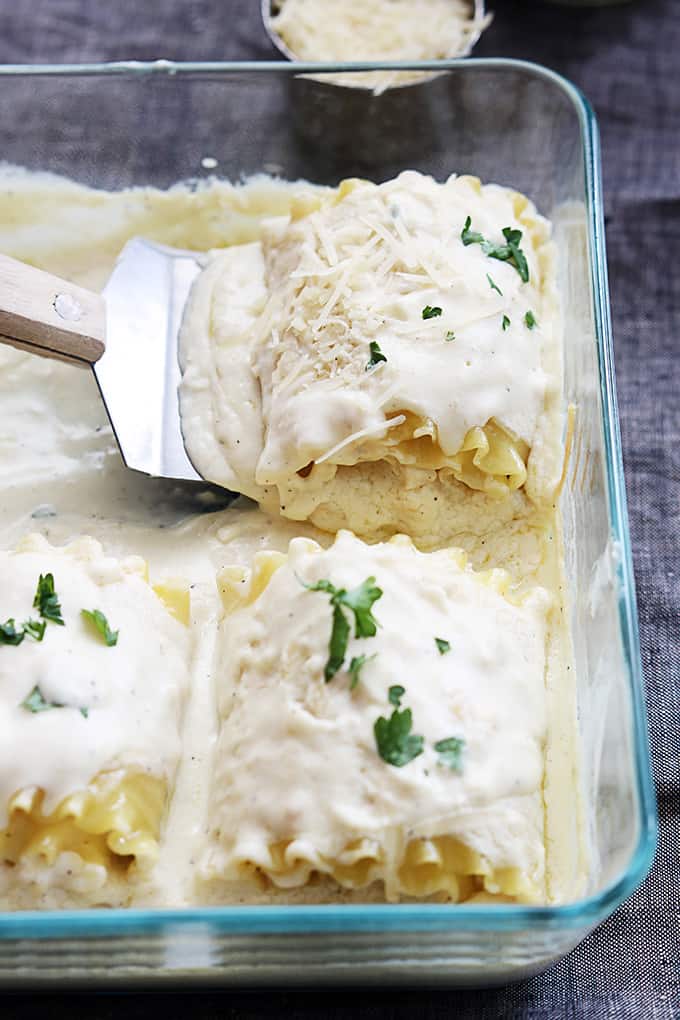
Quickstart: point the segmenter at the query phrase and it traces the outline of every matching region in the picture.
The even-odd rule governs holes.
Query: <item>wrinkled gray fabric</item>
[[[97,1019],[125,1014],[132,1020],[155,1011],[167,1018],[188,1012],[192,1018],[253,1018],[283,1013],[292,1017],[455,1017],[616,1020],[680,1018],[680,826],[678,800],[680,781],[680,402],[680,13],[679,0],[645,0],[593,10],[495,0],[496,19],[476,50],[478,56],[514,56],[547,64],[579,84],[595,107],[602,134],[610,277],[619,396],[653,758],[661,825],[659,849],[652,873],[640,889],[620,910],[551,971],[527,982],[492,992],[430,992],[423,991],[214,993],[191,996],[191,1001],[163,995],[121,1000],[98,997],[55,997],[49,1008],[55,1018],[81,1016]],[[275,57],[259,21],[259,0],[115,0],[107,5],[87,0],[0,0],[0,62],[69,62],[120,59],[264,59]],[[18,997],[6,1001],[8,1017],[44,1017],[45,1002]]]

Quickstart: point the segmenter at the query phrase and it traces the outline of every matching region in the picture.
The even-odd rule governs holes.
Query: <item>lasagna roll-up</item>
[[[11,907],[127,904],[131,895],[131,878],[148,874],[158,855],[161,827],[180,752],[179,723],[188,676],[188,589],[179,582],[154,589],[149,585],[145,562],[136,556],[119,561],[108,557],[96,541],[83,538],[63,548],[52,548],[41,536],[30,536],[13,552],[0,553],[0,571],[4,580],[0,591],[0,901]]]
[[[435,546],[452,529],[485,529],[490,521],[515,516],[526,506],[550,501],[561,470],[560,364],[550,226],[522,194],[469,177],[452,177],[443,184],[410,170],[381,185],[351,179],[330,193],[312,189],[293,205],[292,215],[269,222],[261,241],[225,250],[213,259],[195,283],[181,334],[184,368],[181,392],[183,427],[189,454],[203,476],[249,495],[291,519],[307,519],[328,532],[347,526],[363,537],[378,538],[400,530]]]
[[[230,898],[229,883],[254,883],[269,890],[297,891],[332,900],[350,889],[389,900],[436,897],[453,901],[497,897],[531,903],[545,900],[544,835],[542,785],[546,728],[545,651],[550,598],[542,588],[519,592],[504,571],[474,572],[459,550],[422,553],[403,535],[369,546],[349,532],[341,532],[327,551],[309,539],[293,539],[287,553],[259,552],[249,570],[226,568],[219,577],[224,609],[216,671],[220,722],[210,808],[212,831],[202,873],[218,897]]]

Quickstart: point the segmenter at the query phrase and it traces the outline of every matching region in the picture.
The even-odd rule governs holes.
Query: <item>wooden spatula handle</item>
[[[105,350],[106,317],[104,300],[100,295],[69,283],[57,277],[0,254],[0,342],[49,357],[91,365],[101,357]]]

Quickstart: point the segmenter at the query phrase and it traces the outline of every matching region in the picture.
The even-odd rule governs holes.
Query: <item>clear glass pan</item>
[[[594,854],[588,898],[555,907],[416,905],[259,906],[174,910],[133,910],[0,914],[0,985],[184,982],[239,983],[391,982],[485,985],[524,977],[545,968],[569,950],[631,894],[649,869],[656,840],[656,815],[647,742],[634,589],[618,424],[606,269],[597,127],[590,107],[575,87],[543,67],[510,60],[468,60],[425,64],[321,66],[332,73],[380,68],[429,71],[424,84],[373,94],[296,76],[302,71],[319,74],[320,65],[260,64],[135,64],[0,67],[0,155],[7,162],[67,176],[108,190],[136,184],[166,185],[207,175],[201,157],[215,158],[219,175],[233,179],[262,170],[332,184],[349,175],[383,180],[409,167],[443,178],[455,170],[517,187],[553,218],[560,247],[559,278],[565,323],[565,390],[578,408],[576,442],[562,499],[576,661],[584,782]]]

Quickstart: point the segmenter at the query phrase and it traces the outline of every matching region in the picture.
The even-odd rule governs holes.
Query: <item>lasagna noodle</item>
[[[9,821],[6,829],[0,832],[0,860],[13,866],[25,861],[33,860],[48,867],[52,867],[63,852],[74,852],[82,861],[114,870],[125,869],[133,860],[148,866],[157,860],[161,824],[167,796],[166,783],[157,777],[129,771],[98,775],[84,790],[68,796],[47,816],[43,811],[44,791],[38,788],[26,789],[11,797],[8,808]]]
[[[16,869],[18,883],[54,869],[62,855],[71,855],[85,867],[101,868],[114,881],[124,875],[131,865],[148,872],[158,858],[162,822],[180,749],[178,725],[188,662],[188,585],[181,580],[167,579],[151,590],[145,561],[133,556],[119,562],[106,557],[97,541],[82,538],[64,549],[55,549],[36,534],[24,540],[14,554],[0,554],[6,584],[1,612],[27,616],[38,577],[52,572],[64,622],[62,626],[48,620],[40,643],[25,637],[19,646],[3,648],[0,669],[0,725],[7,735],[2,772],[3,802],[0,806],[0,865]],[[119,626],[117,643],[109,647],[75,609],[76,605],[103,612],[111,626]],[[37,692],[48,707],[31,713],[21,696]]]
[[[317,193],[265,228],[263,242],[221,254],[196,283],[183,328],[182,414],[188,448],[205,477],[236,488],[294,519],[307,519],[330,531],[345,525],[369,536],[359,490],[368,483],[374,503],[382,505],[382,528],[403,529],[419,538],[435,530],[421,513],[402,520],[404,488],[441,496],[450,512],[450,481],[499,501],[520,490],[534,504],[547,504],[559,476],[559,358],[556,354],[554,275],[548,226],[524,196],[471,178],[451,178],[444,185],[409,171],[382,186],[346,180],[332,197]],[[524,283],[512,263],[489,258],[478,243],[463,245],[460,235],[469,214],[475,228],[497,242],[503,225],[521,230],[530,276]],[[374,343],[384,360],[372,363]],[[246,261],[252,280],[245,284]]]
[[[545,636],[549,597],[540,588],[520,592],[501,569],[474,573],[459,550],[422,554],[403,536],[370,548],[345,531],[325,553],[313,540],[294,539],[287,554],[260,552],[249,569],[228,568],[219,577],[225,613],[217,672],[221,723],[211,801],[212,841],[202,872],[210,884],[249,881],[292,891],[324,874],[346,890],[382,882],[387,899],[435,897],[463,901],[482,892],[523,902],[540,902],[545,898],[541,783],[543,765]],[[372,639],[351,640],[343,668],[326,684],[323,679],[331,616],[328,595],[304,587],[322,578],[349,590],[370,575],[384,592],[373,608],[380,627]],[[413,709],[413,731],[425,735],[425,752],[402,768],[388,765],[378,756],[371,731],[377,716],[390,716],[387,687],[401,682],[406,689],[403,705]],[[456,734],[465,740],[465,765],[461,774],[441,766],[432,742]],[[347,664],[360,653],[367,656],[357,688],[349,690]],[[441,655],[433,636],[445,632],[451,651]],[[505,715],[513,707],[512,727]]]

